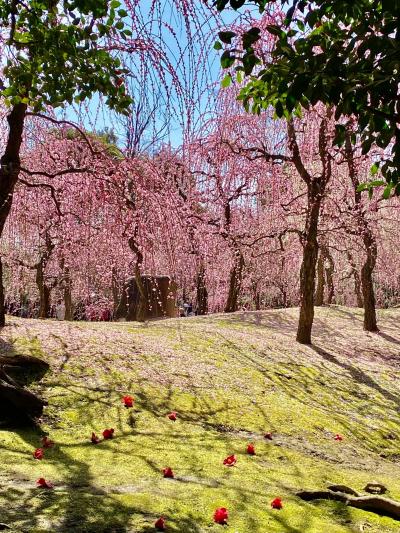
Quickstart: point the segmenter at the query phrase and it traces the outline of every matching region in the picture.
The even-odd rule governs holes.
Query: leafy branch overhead
[[[126,71],[122,68],[119,58],[112,55],[108,49],[108,39],[113,36],[126,40],[132,33],[125,27],[124,18],[128,15],[118,0],[103,2],[92,0],[65,0],[59,3],[52,0],[38,0],[27,3],[17,0],[0,2],[0,19],[3,37],[3,55],[6,59],[1,82],[1,93],[7,105],[12,106],[21,103],[33,107],[34,111],[42,111],[46,106],[57,107],[82,101],[97,92],[106,97],[106,105],[123,113],[129,106],[132,100],[126,93],[122,80]]]
[[[220,33],[220,48],[228,47],[222,54],[221,63],[224,68],[230,68],[236,63],[248,77],[248,82],[239,95],[246,109],[258,113],[267,106],[273,106],[278,116],[289,116],[301,108],[307,108],[320,102],[335,107],[335,117],[337,122],[336,142],[339,146],[344,143],[344,123],[355,118],[361,139],[363,154],[368,153],[374,145],[384,151],[384,155],[378,163],[380,170],[387,182],[386,196],[394,188],[396,194],[400,194],[400,98],[398,80],[400,64],[400,0],[386,0],[378,2],[370,0],[355,0],[349,3],[338,0],[282,0],[285,16],[280,22],[266,26],[274,42],[272,52],[262,61],[253,45],[258,39],[257,28],[251,28],[241,36],[242,46],[238,54],[239,36],[230,32]],[[246,3],[241,0],[218,0],[213,3],[220,11],[229,8],[239,9]],[[261,13],[275,6],[274,2],[262,0],[251,0],[250,4],[258,6]]]

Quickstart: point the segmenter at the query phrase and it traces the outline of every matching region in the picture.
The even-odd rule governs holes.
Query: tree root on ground
[[[6,425],[13,424],[20,425],[32,421],[41,416],[43,412],[43,408],[47,403],[23,386],[29,383],[41,379],[50,366],[45,362],[35,357],[22,355],[8,356],[0,355],[0,421]]]
[[[350,487],[343,485],[329,485],[327,490],[304,490],[296,493],[297,496],[306,501],[310,501],[322,499],[333,500],[342,502],[347,505],[393,518],[400,521],[400,502],[376,495],[362,495]],[[385,486],[376,482],[372,482],[367,484],[364,490],[368,491],[376,489],[383,493],[387,490]]]

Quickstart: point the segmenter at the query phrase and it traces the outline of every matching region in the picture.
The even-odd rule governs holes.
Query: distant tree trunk
[[[205,264],[201,263],[197,275],[196,285],[197,305],[197,315],[206,315],[208,312],[208,293],[205,281],[205,270],[204,265]]]
[[[112,272],[112,278],[111,283],[112,287],[113,303],[113,313],[114,317],[116,317],[120,305],[121,297],[120,290],[118,282],[117,272],[115,267],[113,267]]]
[[[325,281],[324,268],[324,259],[323,254],[321,249],[320,251],[317,266],[317,286],[315,296],[315,306],[323,306],[324,294]]]
[[[5,224],[11,208],[14,189],[17,182],[20,171],[20,151],[22,140],[25,116],[27,108],[26,104],[17,104],[12,109],[7,118],[9,130],[6,146],[0,161],[0,238]],[[4,290],[0,290],[0,326],[4,326],[5,322]],[[0,285],[3,287],[1,280]]]
[[[333,303],[335,294],[334,287],[333,277],[334,269],[334,262],[328,246],[322,244],[321,249],[323,251],[323,255],[326,259],[328,264],[325,268],[325,274],[327,289],[327,297],[326,302],[329,306]]]
[[[360,183],[358,177],[354,159],[354,152],[351,140],[351,130],[350,126],[346,129],[345,142],[345,153],[350,176],[354,189],[355,212],[359,231],[361,237],[365,248],[366,258],[361,270],[361,281],[364,309],[364,330],[371,332],[375,332],[379,331],[377,324],[374,287],[373,282],[373,274],[376,263],[377,253],[377,243],[369,224],[365,213],[363,209],[361,194],[358,190]]]
[[[40,304],[39,305],[39,318],[50,318],[51,288],[46,282],[45,269],[53,251],[55,245],[52,241],[49,233],[46,230],[44,236],[45,245],[44,249],[40,251],[41,255],[39,260],[36,264],[36,283],[38,288]]]
[[[352,269],[351,274],[353,276],[354,280],[354,287],[356,296],[357,304],[357,305],[360,309],[364,307],[364,305],[361,288],[361,279],[355,262],[352,255],[348,250],[347,255],[350,265]]]
[[[234,312],[238,310],[238,300],[242,284],[243,272],[244,264],[244,260],[243,256],[239,250],[237,250],[233,267],[230,274],[230,280],[228,296],[225,308],[226,313]]]
[[[253,301],[255,306],[255,310],[257,311],[261,309],[261,297],[259,289],[259,286],[257,282],[258,281],[252,280],[251,285],[252,285]]]
[[[45,280],[43,262],[42,260],[37,263],[36,268],[36,284],[38,289],[39,295],[39,318],[48,318],[50,315],[50,296],[51,292],[50,288],[46,285]]]
[[[4,293],[3,276],[3,268],[2,259],[0,256],[0,327],[4,327],[5,325],[5,297]]]
[[[373,273],[376,262],[377,254],[377,250],[376,241],[371,231],[365,231],[363,238],[364,244],[366,251],[366,260],[363,265],[361,271],[361,277],[364,306],[364,330],[371,332],[375,332],[379,331],[377,324],[374,289],[373,282]]]
[[[71,280],[70,271],[67,266],[64,270],[64,299],[65,315],[64,319],[67,321],[73,321],[73,315],[72,292],[72,285]]]

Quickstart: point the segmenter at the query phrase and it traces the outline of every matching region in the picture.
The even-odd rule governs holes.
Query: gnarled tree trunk
[[[318,243],[317,239],[318,225],[321,201],[322,196],[319,191],[318,181],[314,178],[308,192],[308,209],[306,225],[303,241],[303,258],[300,273],[300,313],[296,339],[303,344],[311,344],[311,334],[314,315],[314,302],[315,280],[316,268],[318,253]]]
[[[315,296],[315,306],[323,306],[324,296],[325,279],[324,270],[324,258],[321,249],[320,251],[317,266],[317,286]]]
[[[11,208],[14,189],[17,182],[20,171],[20,150],[22,142],[22,137],[24,125],[24,121],[27,108],[26,104],[17,104],[12,109],[7,118],[9,130],[6,147],[3,155],[0,161],[0,238],[2,234],[3,229]],[[1,303],[0,301],[0,327],[5,325],[4,290],[0,292]]]
[[[205,270],[204,265],[205,264],[201,263],[197,274],[196,287],[197,309],[197,315],[206,315],[208,312],[208,293],[205,280]]]
[[[243,256],[238,249],[235,254],[234,266],[233,267],[230,274],[230,278],[229,289],[225,310],[226,313],[234,312],[238,310],[238,300],[242,284],[243,271],[244,265],[244,260]]]
[[[360,184],[357,173],[357,169],[355,163],[353,147],[351,141],[351,128],[349,125],[346,130],[345,139],[345,154],[350,176],[354,189],[355,212],[359,233],[364,245],[366,256],[364,263],[361,270],[361,283],[363,299],[364,313],[364,330],[371,332],[375,332],[379,331],[377,324],[374,287],[373,282],[373,274],[376,262],[377,254],[377,244],[364,210],[362,204],[361,192],[357,191]]]
[[[363,237],[364,244],[366,252],[366,259],[361,270],[361,279],[364,307],[364,330],[371,332],[375,332],[379,331],[377,324],[374,289],[373,282],[373,273],[376,262],[377,254],[377,249],[376,242],[371,231],[365,231]]]
[[[318,255],[318,225],[322,200],[325,194],[326,187],[331,177],[332,169],[332,162],[328,147],[329,140],[328,123],[332,111],[328,109],[325,116],[321,120],[319,127],[319,154],[322,166],[322,171],[320,175],[312,176],[304,166],[299,147],[293,119],[288,120],[288,128],[289,146],[292,153],[292,159],[297,171],[307,187],[307,210],[305,228],[301,235],[301,241],[303,249],[303,256],[300,274],[300,309],[296,340],[303,344],[311,344],[311,336],[314,313],[315,278]]]

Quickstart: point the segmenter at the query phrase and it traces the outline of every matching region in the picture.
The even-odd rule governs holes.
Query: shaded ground
[[[300,501],[294,493],[301,488],[323,488],[327,482],[345,483],[361,490],[367,481],[378,480],[390,488],[389,496],[400,500],[400,331],[400,310],[380,311],[381,335],[363,333],[361,311],[342,307],[317,310],[313,348],[294,343],[297,309],[159,321],[147,325],[116,323],[69,323],[12,318],[2,335],[1,351],[37,355],[50,362],[52,370],[36,388],[49,402],[41,427],[57,443],[40,462],[32,459],[32,451],[41,444],[39,429],[14,432],[0,431],[0,521],[13,525],[14,531],[141,532],[154,531],[153,522],[161,515],[167,516],[169,531],[193,533],[226,531],[236,533],[294,532],[298,533],[381,532],[400,532],[400,523],[333,502],[311,504]],[[115,427],[115,439],[93,446],[89,441],[92,430],[99,434],[105,427]],[[223,528],[212,523],[213,510],[222,505],[230,510],[229,527]],[[55,483],[55,491],[41,491],[35,487],[36,478],[44,476]],[[120,397],[130,392],[136,399],[134,410],[125,410]],[[236,468],[223,467],[222,460],[232,452],[239,457]],[[176,473],[176,480],[163,480],[160,470],[170,465]],[[283,511],[271,510],[270,501],[279,495],[284,501]],[[255,442],[257,454],[253,458],[245,454],[248,442]],[[173,409],[180,415],[176,422],[169,421],[165,415]],[[262,438],[266,431],[273,431],[273,441]],[[338,432],[344,436],[342,443],[333,439]]]

